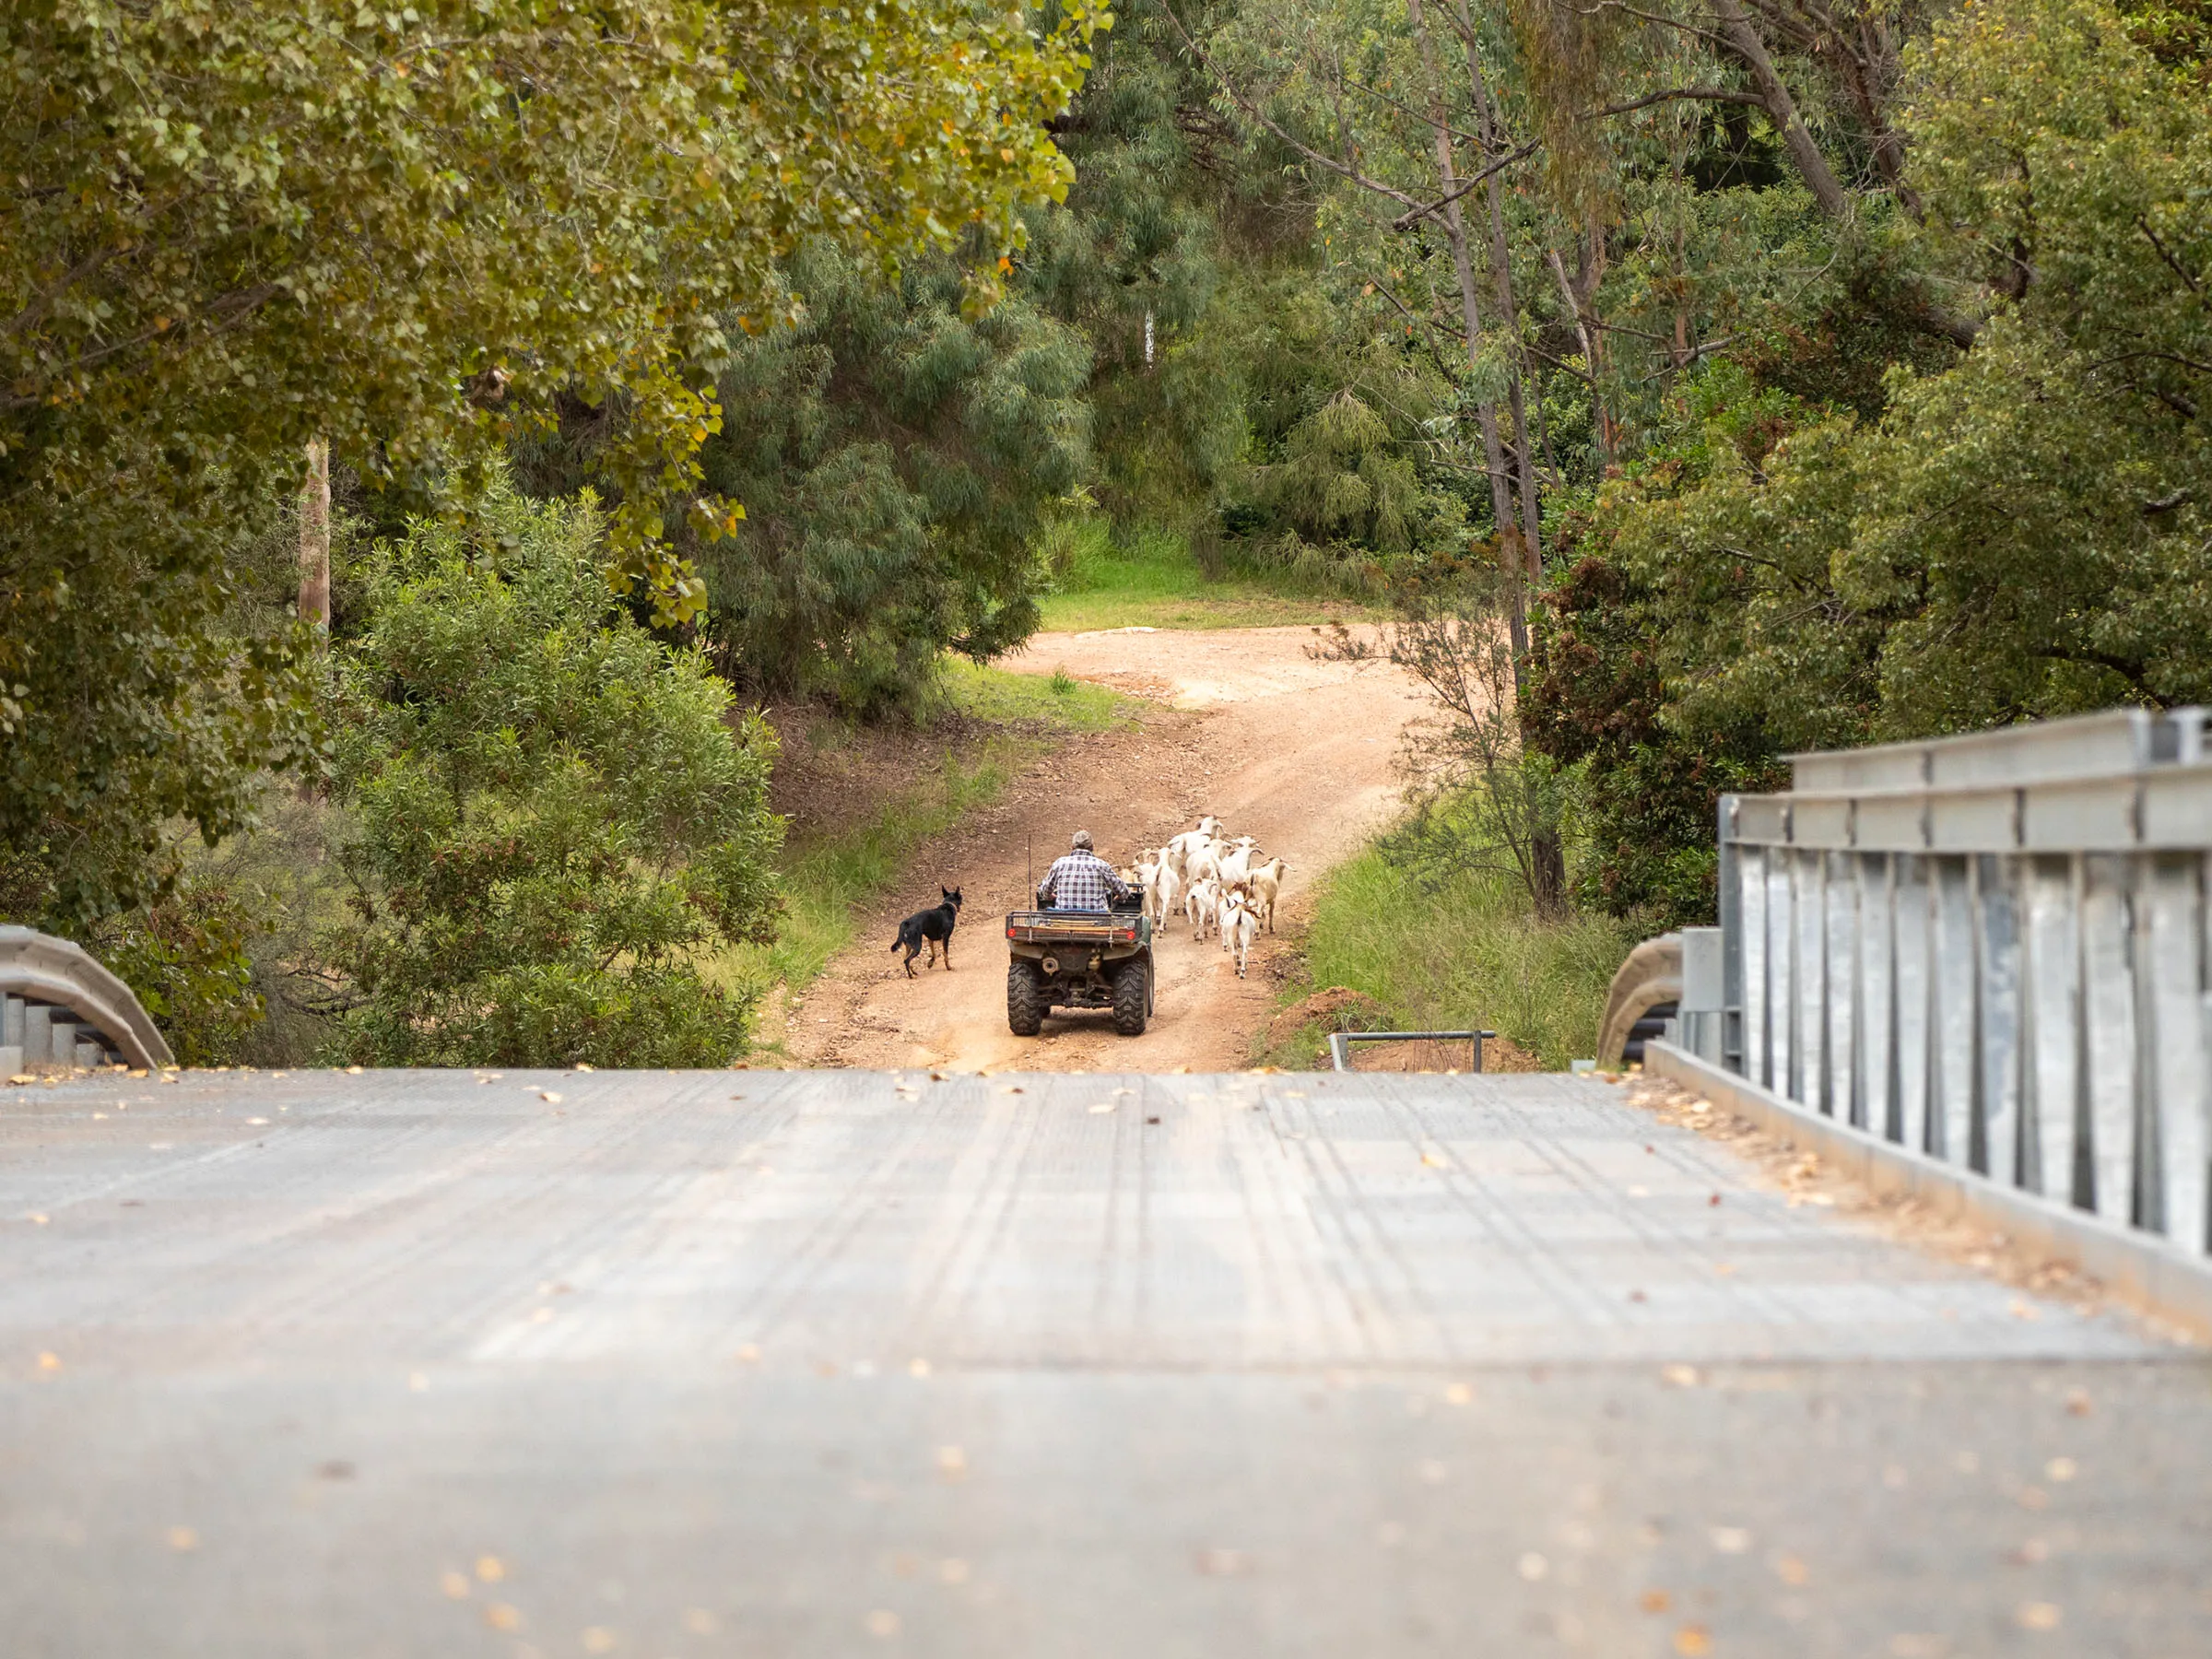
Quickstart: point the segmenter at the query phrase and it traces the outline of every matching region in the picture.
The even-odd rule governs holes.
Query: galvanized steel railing
[[[1921,1153],[2170,1237],[2201,1253],[2212,1242],[2207,1163],[2212,1159],[2212,1001],[2207,998],[2212,778],[2203,709],[2156,714],[2137,709],[1946,739],[1795,757],[1790,794],[1724,798],[1720,808],[1721,928],[1687,931],[1681,1041],[1775,1092]],[[1701,972],[1693,953],[1719,959]]]

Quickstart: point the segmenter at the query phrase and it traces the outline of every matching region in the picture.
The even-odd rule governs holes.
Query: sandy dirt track
[[[1077,827],[1091,830],[1101,853],[1118,865],[1211,811],[1288,863],[1285,908],[1295,913],[1315,876],[1350,853],[1394,812],[1399,786],[1393,769],[1401,732],[1422,710],[1406,677],[1384,665],[1347,665],[1312,659],[1312,629],[1277,628],[1206,631],[1137,630],[1040,635],[1005,667],[1044,676],[1058,669],[1148,700],[1154,708],[1138,730],[1078,738],[1027,774],[1008,798],[927,851],[904,890],[863,929],[865,943],[837,961],[789,1012],[785,1042],[799,1064],[886,1067],[1171,1070],[1229,1070],[1246,1064],[1253,1038],[1275,1008],[1269,961],[1279,946],[1264,939],[1241,982],[1216,942],[1196,943],[1178,919],[1158,949],[1157,1012],[1144,1037],[1117,1038],[1102,1012],[1052,1016],[1038,1039],[1015,1039],[1006,1027],[1004,913],[1025,904],[1032,840],[1039,878]],[[888,946],[900,916],[935,900],[935,883],[962,886],[966,906],[953,943],[953,967],[909,981]]]

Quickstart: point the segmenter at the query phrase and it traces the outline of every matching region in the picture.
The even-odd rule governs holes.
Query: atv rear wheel
[[[1008,1026],[1016,1036],[1031,1037],[1039,1033],[1046,1006],[1041,976],[1035,963],[1018,958],[1009,963],[1006,993]]]
[[[1140,958],[1131,958],[1121,964],[1113,982],[1113,1023],[1118,1033],[1124,1036],[1141,1035],[1146,1030],[1150,999],[1150,967]]]

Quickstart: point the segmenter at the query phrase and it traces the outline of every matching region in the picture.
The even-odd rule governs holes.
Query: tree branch
[[[1393,221],[1392,229],[1403,231],[1410,229],[1418,218],[1437,214],[1440,210],[1471,193],[1507,167],[1525,159],[1541,147],[1541,139],[1534,139],[1491,162],[1473,175],[1459,182],[1455,188],[1436,202],[1417,207]]]
[[[1667,101],[1690,100],[1734,103],[1765,108],[1765,100],[1755,92],[1712,87],[1692,87],[1667,89],[1590,112],[1577,118],[1584,122],[1625,113]]]

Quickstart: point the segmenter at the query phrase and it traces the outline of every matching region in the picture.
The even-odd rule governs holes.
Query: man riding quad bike
[[[1037,890],[1038,910],[1010,912],[1006,921],[1010,954],[1007,985],[1008,1026],[1015,1035],[1036,1035],[1045,1014],[1056,1007],[1112,1009],[1117,1032],[1136,1036],[1145,1030],[1153,1000],[1152,926],[1141,913],[1141,897],[1096,853],[1088,832],[1077,831],[1069,853],[1055,861]]]

